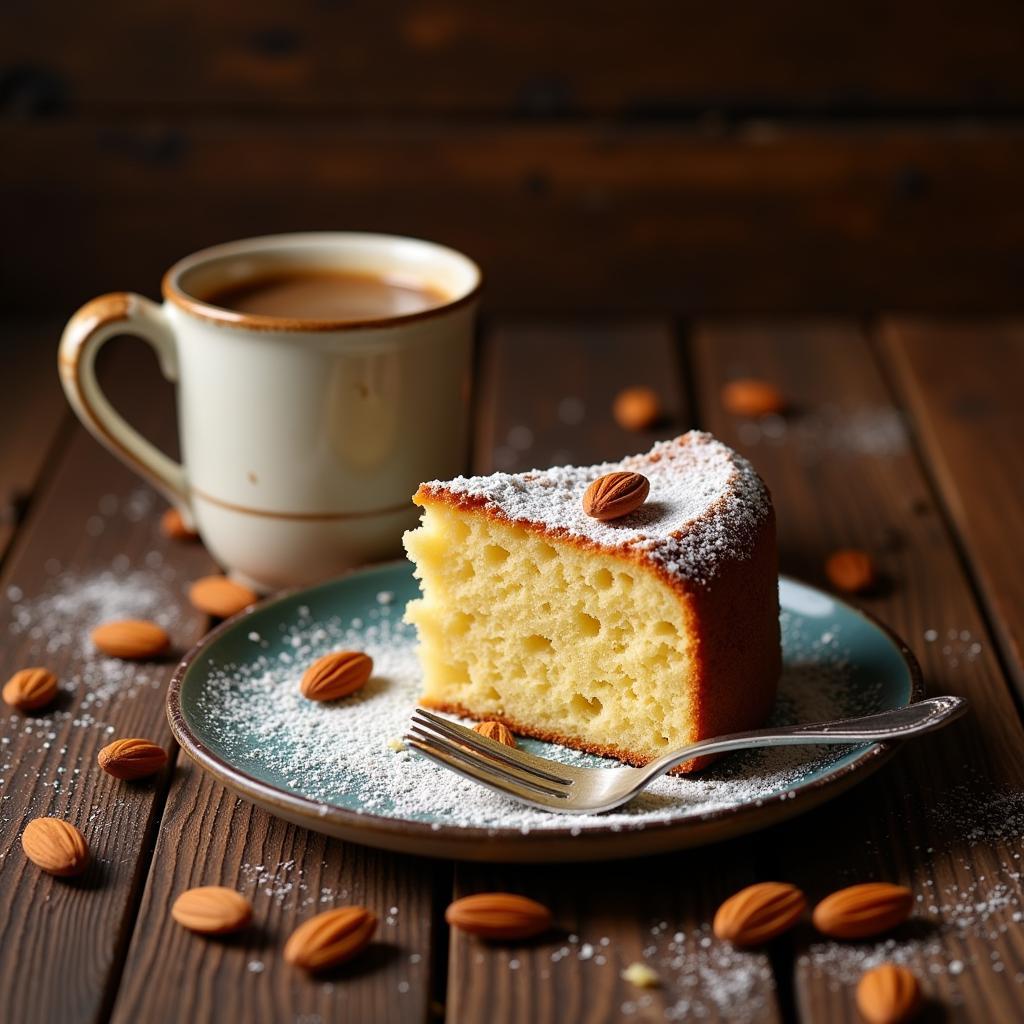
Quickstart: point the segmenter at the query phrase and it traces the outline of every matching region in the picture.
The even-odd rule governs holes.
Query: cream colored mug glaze
[[[263,591],[322,580],[351,567],[399,553],[401,535],[418,517],[409,498],[421,480],[456,475],[464,469],[473,325],[481,272],[466,256],[433,243],[392,236],[352,233],[310,233],[250,239],[210,248],[183,259],[164,275],[162,305],[128,292],[99,297],[80,309],[67,325],[60,345],[59,368],[66,395],[85,426],[119,458],[153,483],[199,531],[211,554],[236,578]],[[421,281],[447,296],[443,304],[408,315],[347,322],[267,317],[214,307],[199,298],[260,274],[289,268],[334,270]],[[109,337],[122,334],[137,335],[152,344],[167,379],[176,381],[182,458],[180,466],[154,447],[121,418],[99,389],[94,368],[96,353]]]

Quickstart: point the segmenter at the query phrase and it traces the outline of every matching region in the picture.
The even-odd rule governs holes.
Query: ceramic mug
[[[399,553],[401,532],[415,524],[418,512],[409,500],[420,481],[459,474],[465,463],[473,324],[481,278],[478,266],[458,252],[426,241],[378,234],[318,232],[254,238],[209,248],[182,259],[163,276],[163,305],[133,293],[113,293],[92,300],[71,318],[60,341],[59,368],[64,389],[81,422],[120,459],[158,488],[199,532],[209,551],[235,578],[262,591],[317,581],[356,565]],[[229,285],[291,268],[340,270],[422,282],[445,295],[445,303],[423,311],[371,321],[296,320],[230,311],[201,300]],[[154,348],[165,377],[176,382],[182,464],[156,449],[116,412],[98,386],[94,365],[98,350],[111,336],[138,335]]]

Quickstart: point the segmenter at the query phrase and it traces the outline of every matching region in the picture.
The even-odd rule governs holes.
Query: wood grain
[[[97,751],[117,736],[145,736],[170,748],[162,695],[174,661],[125,666],[95,654],[87,640],[88,631],[115,601],[122,614],[157,603],[168,619],[175,652],[180,652],[200,636],[206,620],[189,610],[182,596],[185,583],[210,565],[201,547],[176,545],[160,536],[157,521],[162,507],[152,494],[77,427],[37,498],[0,580],[0,625],[5,639],[0,656],[0,677],[39,662],[59,674],[63,691],[54,709],[23,716],[4,706],[0,712],[0,949],[0,987],[6,1020],[74,1024],[102,1019],[112,1001],[168,777],[128,785],[102,773],[96,764]],[[174,438],[168,388],[159,386],[153,360],[135,348],[114,354],[106,378],[114,401],[160,443]],[[57,815],[79,826],[89,842],[94,863],[80,880],[65,881],[44,875],[23,857],[19,838],[25,822],[39,815]]]
[[[947,1021],[1011,1020],[1019,1013],[1019,974],[1024,968],[1024,935],[1016,922],[1022,909],[1020,846],[1024,830],[1024,734],[991,641],[939,509],[862,333],[844,323],[758,324],[705,326],[694,339],[701,422],[750,456],[767,481],[777,506],[783,569],[824,586],[823,559],[834,548],[851,545],[874,554],[886,578],[877,594],[860,602],[905,638],[921,660],[930,693],[956,693],[971,700],[971,716],[942,732],[908,744],[880,774],[832,804],[781,828],[771,843],[781,877],[804,887],[813,902],[844,884],[876,879],[909,883],[919,897],[913,922],[895,933],[892,944],[829,942],[807,930],[798,939],[796,970],[798,1006],[802,1020],[857,1021],[852,989],[864,964],[895,959],[910,966]],[[719,389],[726,380],[744,374],[774,381],[793,410],[785,420],[759,423],[733,419],[719,406]]]
[[[953,519],[997,633],[1003,644],[1007,668],[1024,698],[1024,579],[1017,554],[1024,539],[1024,407],[1020,389],[1024,378],[1024,326],[1018,321],[921,321],[893,320],[883,323],[880,332],[881,347],[890,362],[897,387],[914,414],[918,435],[945,503]]]
[[[1024,170],[1024,136],[1013,122],[971,132],[932,124],[744,123],[734,130],[658,124],[394,121],[375,123],[295,116],[284,121],[212,119],[5,122],[0,128],[0,192],[19,198],[8,205],[6,228],[20,244],[0,252],[0,276],[6,308],[69,308],[113,287],[153,293],[171,261],[202,246],[237,237],[301,229],[370,229],[430,237],[462,249],[481,262],[488,278],[485,301],[490,312],[590,314],[738,311],[861,312],[883,308],[948,310],[1020,309],[1020,253],[1024,248],[1024,208],[1016,201]],[[75,245],[55,249],[39,223],[56,223]]]
[[[451,937],[447,1020],[466,1024],[531,1021],[540,1024],[574,1021],[659,1020],[669,1013],[706,1020],[770,1022],[778,1018],[778,1002],[769,958],[760,952],[710,951],[708,923],[718,902],[756,877],[756,845],[740,840],[719,849],[617,864],[496,867],[466,864],[456,867],[456,896],[495,890],[521,892],[553,908],[556,931],[529,944],[486,944],[454,930]],[[655,321],[599,326],[521,324],[497,328],[485,345],[482,430],[477,456],[478,469],[520,470],[569,460],[585,464],[648,448],[655,438],[680,433],[690,416],[672,329]],[[611,417],[611,401],[621,387],[636,384],[652,386],[661,394],[668,416],[655,432],[636,434],[624,432]],[[633,962],[649,962],[662,977],[658,989],[637,990],[619,976]],[[719,983],[725,972],[733,972],[728,987]],[[522,428],[529,423],[532,435],[528,445]]]
[[[0,564],[28,507],[34,490],[44,471],[59,436],[70,420],[55,370],[57,345],[61,324],[54,318],[27,317],[14,319],[8,317],[0,322],[0,358],[3,362],[5,385],[0,403],[0,437],[6,440],[0,447]]]
[[[22,3],[7,11],[0,43],[0,68],[6,70],[6,106],[18,112],[113,109],[123,111],[218,107],[242,112],[317,108],[385,112],[634,113],[647,114],[747,108],[780,110],[1003,109],[1024,103],[1024,76],[1018,59],[1022,20],[1019,6],[1000,0],[985,0],[967,7],[948,0],[893,5],[869,0],[855,6],[809,5],[798,0],[718,6],[689,1],[645,0],[626,11],[610,0],[555,6],[531,0],[508,7],[465,2],[376,4],[369,0],[328,3],[303,0],[285,7],[270,0],[255,0],[243,6],[164,1],[126,8],[107,0],[86,6],[65,0],[44,8]]]

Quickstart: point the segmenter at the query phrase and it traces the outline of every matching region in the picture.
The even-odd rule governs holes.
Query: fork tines
[[[516,795],[519,788],[544,796],[565,799],[574,780],[551,772],[548,762],[491,740],[471,730],[418,708],[412,718],[412,727],[405,738],[406,742],[431,759],[487,785]]]

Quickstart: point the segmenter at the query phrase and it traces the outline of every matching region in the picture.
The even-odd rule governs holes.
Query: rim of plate
[[[289,821],[301,820],[312,830],[329,823],[345,829],[346,840],[391,849],[406,849],[408,839],[423,843],[419,855],[451,857],[453,847],[466,847],[463,859],[482,859],[468,852],[475,847],[513,844],[541,850],[570,843],[623,845],[622,856],[630,856],[629,846],[641,836],[664,837],[674,832],[684,832],[750,817],[770,818],[764,825],[729,831],[722,839],[771,825],[819,805],[833,788],[837,796],[854,782],[858,773],[865,778],[891,758],[903,740],[870,744],[847,764],[794,788],[759,800],[756,804],[740,804],[684,817],[599,828],[544,828],[524,832],[514,828],[445,825],[359,812],[291,793],[239,769],[207,746],[191,729],[181,705],[181,690],[186,674],[209,647],[256,611],[263,611],[308,593],[331,587],[352,576],[383,572],[407,564],[403,559],[355,568],[320,584],[288,589],[245,609],[212,629],[183,656],[170,681],[166,701],[167,718],[174,738],[191,759],[234,791],[280,811]],[[909,704],[923,699],[925,691],[919,661],[900,636],[872,614],[814,586],[782,574],[779,579],[823,595],[878,629],[894,645],[909,673],[911,687]],[[668,852],[671,844],[653,842],[659,851]],[[585,851],[579,850],[579,859],[588,859]]]

